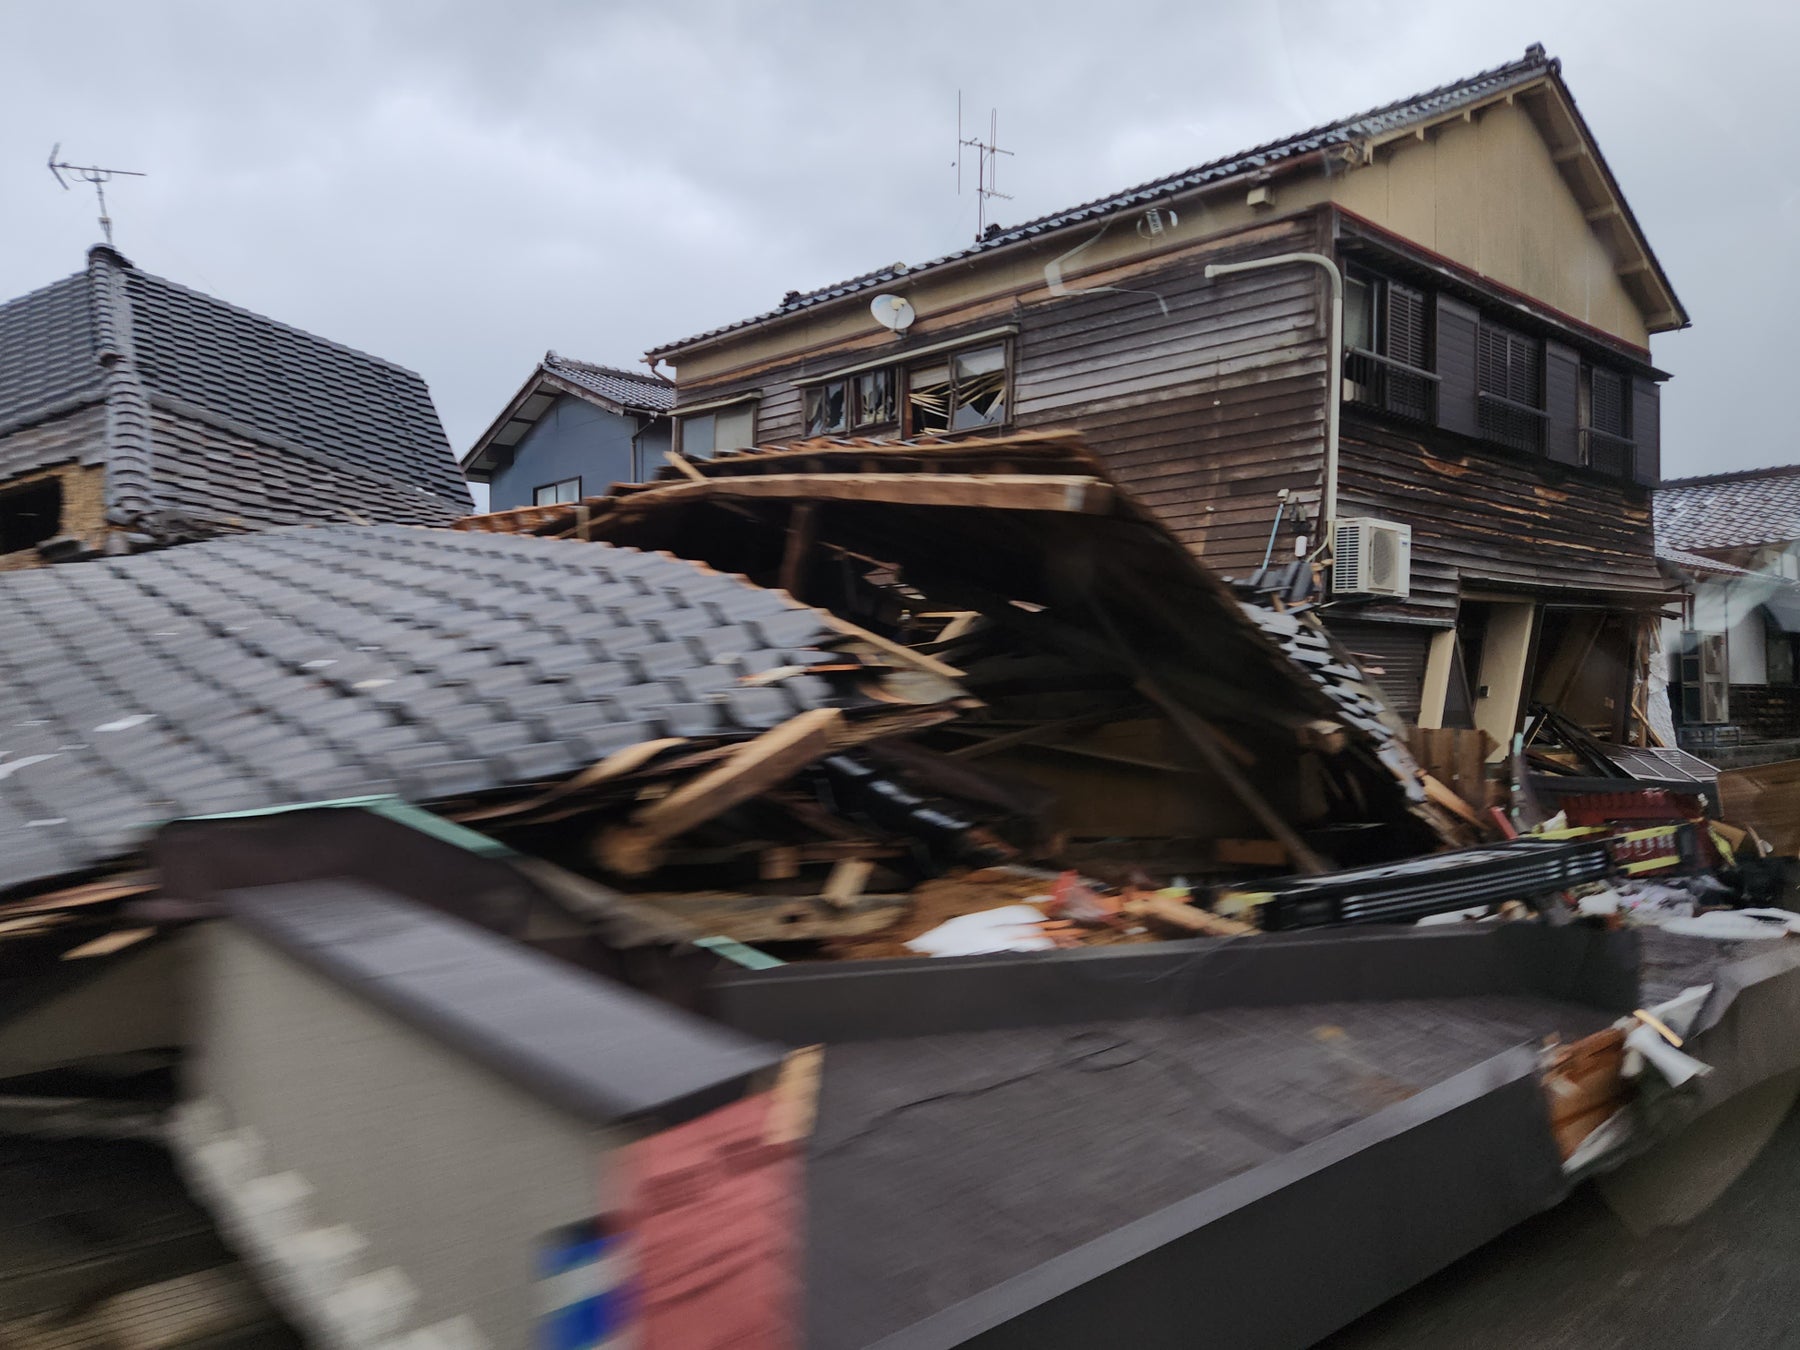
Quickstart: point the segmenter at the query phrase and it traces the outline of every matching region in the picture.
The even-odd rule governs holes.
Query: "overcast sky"
[[[62,192],[42,165],[54,141],[68,158],[149,171],[111,191],[118,247],[142,267],[422,372],[457,450],[465,450],[548,349],[631,368],[646,348],[767,309],[782,296],[898,260],[923,261],[970,240],[976,202],[954,190],[955,107],[1000,109],[1002,223],[1044,213],[1508,61],[1539,40],[1554,54],[1695,324],[1655,340],[1654,359],[1676,376],[1665,397],[1665,471],[1673,475],[1800,460],[1790,420],[1800,198],[1792,92],[1800,7],[1714,0],[1465,4],[1111,0],[699,3],[434,3],[394,0],[181,3],[0,0],[0,298],[22,293],[78,269],[98,234],[91,192]]]

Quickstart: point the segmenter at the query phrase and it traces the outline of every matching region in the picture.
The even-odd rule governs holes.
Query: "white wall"
[[[208,927],[194,1094],[224,1107],[227,1129],[251,1125],[267,1143],[266,1171],[296,1170],[313,1188],[316,1223],[351,1225],[370,1241],[369,1268],[398,1267],[421,1291],[414,1323],[424,1326],[465,1313],[495,1347],[523,1349],[533,1343],[535,1258],[544,1234],[619,1205],[605,1159],[617,1140],[543,1103],[223,921]]]

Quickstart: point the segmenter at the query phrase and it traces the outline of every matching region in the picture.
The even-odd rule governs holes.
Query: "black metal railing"
[[[1438,375],[1363,349],[1348,349],[1344,355],[1344,400],[1357,406],[1370,408],[1413,421],[1436,423]]]
[[[1587,426],[1581,430],[1582,463],[1594,471],[1611,477],[1630,478],[1634,474],[1636,446],[1633,439]]]
[[[1477,395],[1479,431],[1483,439],[1524,453],[1537,454],[1545,453],[1546,411],[1484,391]]]

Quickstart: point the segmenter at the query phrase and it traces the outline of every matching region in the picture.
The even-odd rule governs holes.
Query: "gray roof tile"
[[[568,646],[560,624],[578,616],[593,642],[607,646],[606,619],[577,612],[570,596],[623,575],[642,579],[666,613],[707,606],[761,612],[771,594],[678,558],[599,545],[388,526],[327,526],[272,530],[130,557],[0,575],[0,891],[99,865],[126,853],[162,818],[393,790],[422,801],[551,779],[668,724],[689,735],[748,736],[779,720],[777,703],[802,691],[739,690],[706,674],[706,648],[628,630],[638,663],[589,660],[568,678],[543,679],[536,663],[502,664],[509,650],[485,650],[498,634],[522,648]],[[780,606],[782,647],[831,643],[835,636],[812,610]],[[491,588],[511,598],[512,615],[496,622],[439,599],[445,589]],[[807,676],[804,700],[877,707],[848,684]],[[750,659],[783,664],[781,653],[752,648]]]
[[[1665,481],[1657,489],[1654,500],[1657,544],[1662,555],[1683,551],[1745,548],[1800,540],[1800,466],[1783,466]]]
[[[358,518],[380,523],[440,523],[468,512],[470,498],[422,378],[408,370],[143,272],[109,249],[93,250],[88,269],[0,306],[0,436],[108,396],[98,358],[105,341],[130,344],[131,387],[149,399],[157,505],[203,516],[236,518],[253,525]],[[71,457],[70,445],[47,442],[34,430],[15,455],[0,441],[0,474],[14,474]],[[87,442],[103,435],[97,422],[82,431]],[[91,462],[90,448],[78,445],[72,452]]]

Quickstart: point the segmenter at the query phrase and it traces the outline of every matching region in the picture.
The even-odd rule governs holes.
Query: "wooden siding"
[[[1327,360],[1322,275],[1305,265],[1205,280],[1204,265],[1238,256],[1222,247],[1132,279],[1130,291],[1079,295],[1022,307],[1015,349],[1015,423],[1021,428],[1070,425],[1080,430],[1114,476],[1212,566],[1228,574],[1245,574],[1260,561],[1283,486],[1316,517],[1321,474]],[[1309,222],[1296,222],[1281,237],[1258,239],[1256,256],[1317,246]]]
[[[1391,518],[1413,527],[1411,600],[1380,608],[1382,614],[1445,621],[1454,617],[1461,585],[1530,589],[1578,588],[1597,595],[1664,590],[1654,557],[1649,493],[1639,488],[1560,470],[1545,460],[1479,448],[1426,431],[1429,440],[1360,416],[1346,416],[1341,440],[1340,515]]]

